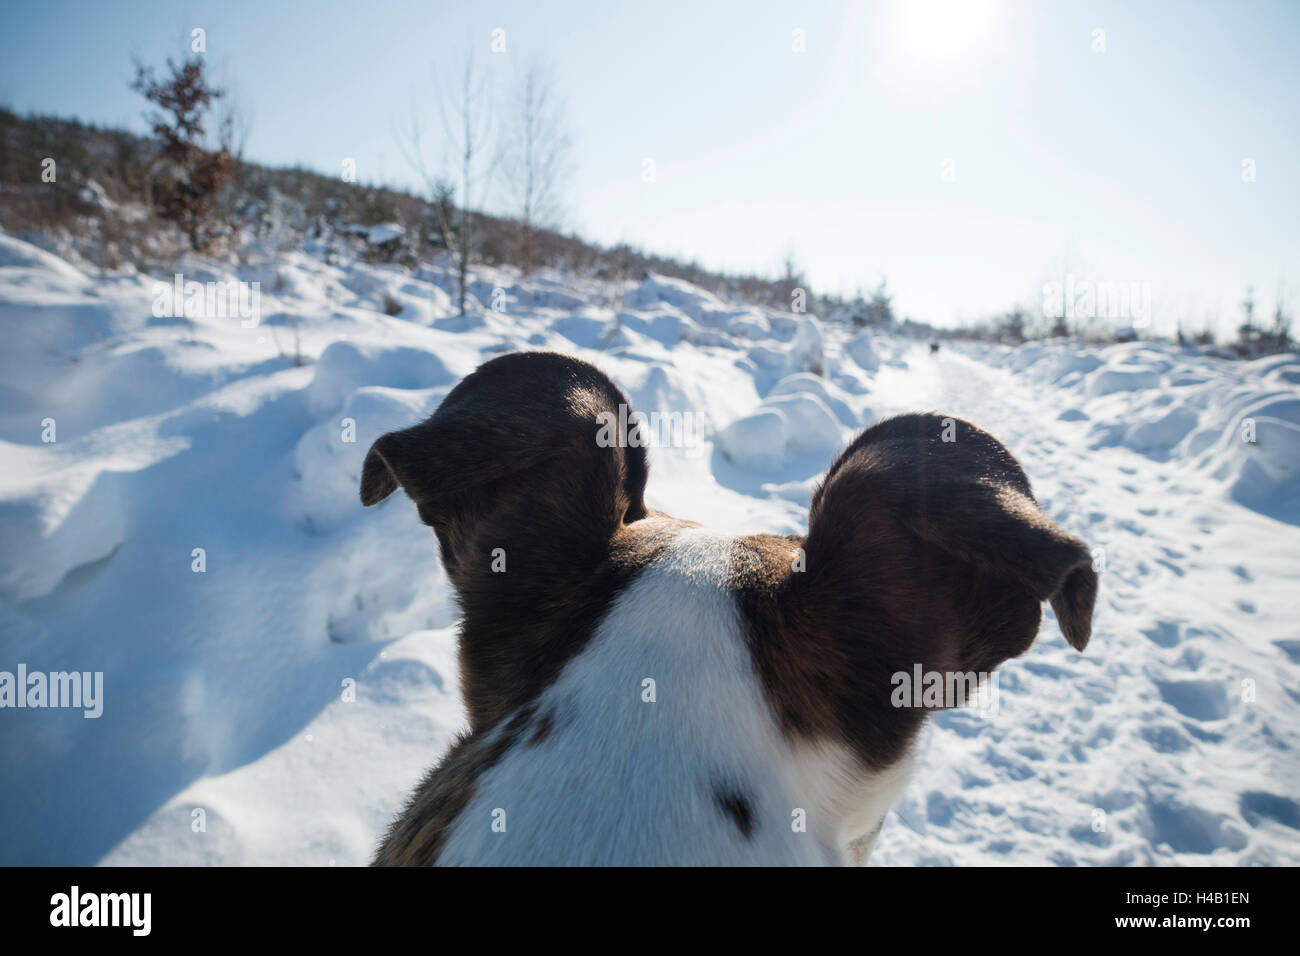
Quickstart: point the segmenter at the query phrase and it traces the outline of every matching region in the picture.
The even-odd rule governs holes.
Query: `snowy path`
[[[969,418],[997,435],[1022,462],[1046,511],[1101,552],[1105,564],[1092,643],[1082,656],[1068,647],[1048,620],[1034,649],[1002,670],[1000,712],[990,719],[949,714],[937,720],[928,755],[898,813],[902,826],[886,827],[876,861],[987,862],[1002,854],[1008,862],[1132,864],[1209,862],[1221,856],[1239,863],[1295,862],[1300,854],[1297,755],[1300,738],[1295,596],[1300,590],[1300,531],[1218,498],[1202,476],[1119,449],[1090,448],[1084,422],[1060,420],[1072,407],[1058,390],[1028,387],[1019,377],[947,350],[933,357],[918,348],[907,354],[908,369],[881,368],[877,387],[899,409],[933,408]],[[957,839],[958,846],[936,850],[926,835]]]

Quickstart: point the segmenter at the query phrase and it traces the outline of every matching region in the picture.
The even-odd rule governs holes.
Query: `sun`
[[[903,58],[911,64],[924,68],[957,67],[981,60],[996,46],[1004,10],[1000,0],[899,0],[890,6],[891,33]]]

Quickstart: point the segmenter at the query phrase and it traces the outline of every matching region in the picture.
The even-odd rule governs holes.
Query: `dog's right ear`
[[[430,418],[407,429],[387,433],[374,442],[364,462],[359,494],[363,505],[374,505],[402,487],[416,504],[422,520],[436,531],[449,574],[458,585],[457,572],[469,561],[479,560],[474,547],[511,548],[511,568],[526,571],[529,560],[540,559],[534,546],[549,541],[547,560],[562,546],[607,542],[620,522],[637,520],[645,515],[644,490],[648,470],[644,448],[622,441],[602,441],[602,436],[619,438],[601,423],[619,419],[619,408],[628,402],[615,385],[592,365],[555,352],[511,353],[489,361],[457,385]]]
[[[1088,641],[1098,581],[1085,543],[1059,528],[1037,505],[1023,470],[999,441],[967,421],[935,415],[906,415],[880,423],[864,432],[832,466],[812,502],[807,548],[809,572],[844,581],[839,588],[848,595],[863,590],[854,577],[870,583],[862,599],[891,604],[885,614],[898,629],[912,635],[903,651],[930,669],[988,671],[1030,647],[1039,625],[1039,602],[1050,601],[1067,642],[1081,651]]]
[[[778,601],[780,626],[792,633],[808,632],[817,638],[798,643],[799,690],[784,703],[785,719],[813,739],[839,735],[868,767],[884,768],[900,760],[928,709],[958,706],[967,698],[951,688],[973,677],[976,682],[1032,645],[1041,624],[1041,601],[1051,601],[1068,642],[1081,651],[1088,641],[1097,581],[1087,546],[1055,525],[1035,504],[1026,476],[1004,445],[966,421],[934,415],[904,415],[868,428],[837,458],[812,498],[802,569],[786,576]],[[946,693],[896,697],[901,681],[915,683],[918,669],[923,683],[938,674]]]

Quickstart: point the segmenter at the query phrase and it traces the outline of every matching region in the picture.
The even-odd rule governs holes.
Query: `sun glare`
[[[902,0],[892,6],[892,31],[902,57],[910,64],[927,68],[964,66],[983,59],[995,44],[1002,14],[1002,5],[996,0]]]

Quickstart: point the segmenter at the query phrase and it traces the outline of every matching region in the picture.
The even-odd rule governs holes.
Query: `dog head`
[[[428,421],[378,438],[364,462],[360,499],[371,506],[402,487],[435,534],[464,616],[460,641],[462,680],[472,733],[550,734],[555,719],[545,706],[549,689],[564,683],[569,701],[583,694],[571,662],[623,641],[623,656],[671,652],[687,670],[695,695],[710,697],[709,681],[726,685],[765,715],[804,775],[826,773],[825,814],[838,817],[841,843],[868,835],[888,809],[867,790],[901,763],[928,709],[955,705],[947,699],[921,707],[898,706],[896,677],[899,673],[985,674],[1030,647],[1039,629],[1042,602],[1050,602],[1066,640],[1081,651],[1088,641],[1097,580],[1086,545],[1059,529],[1037,505],[1024,472],[998,440],[966,421],[927,414],[899,416],[868,428],[835,460],[812,499],[806,536],[703,537],[697,526],[646,508],[646,452],[632,436],[611,433],[610,422],[627,421],[627,399],[607,377],[584,361],[554,353],[514,353],[489,361],[455,387]],[[714,735],[721,753],[732,730],[724,718],[717,724],[682,732],[693,740]],[[636,597],[654,587],[655,602]]]

